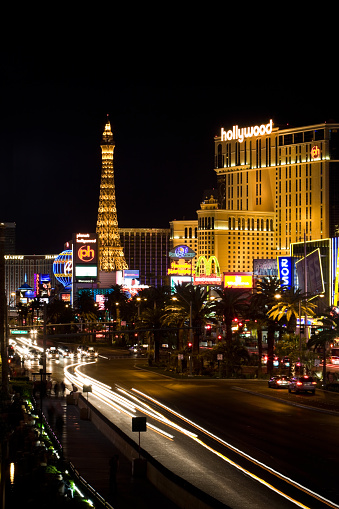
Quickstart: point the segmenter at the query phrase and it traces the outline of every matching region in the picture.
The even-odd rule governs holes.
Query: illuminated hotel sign
[[[251,273],[224,273],[223,275],[224,287],[231,288],[249,289],[253,287],[253,278]]]
[[[97,235],[93,233],[77,233],[73,235],[73,261],[75,277],[78,282],[93,282],[97,277],[97,268],[98,248]]]
[[[283,282],[283,286],[292,287],[293,285],[293,278],[292,261],[292,257],[284,257],[280,256],[279,258],[278,256],[278,271],[279,277]]]
[[[258,125],[244,128],[239,128],[237,124],[230,130],[225,131],[222,127],[221,131],[221,141],[228,141],[237,140],[241,143],[247,138],[262,136],[271,134],[273,129],[273,123],[272,118],[267,125],[263,124],[259,126]]]
[[[177,246],[169,252],[169,257],[172,258],[183,259],[187,259],[189,260],[195,257],[196,253],[188,246],[184,245],[181,245]]]
[[[192,273],[192,267],[190,263],[180,263],[172,261],[170,267],[167,271],[168,276],[169,275],[174,275],[172,274],[179,275],[191,275]]]

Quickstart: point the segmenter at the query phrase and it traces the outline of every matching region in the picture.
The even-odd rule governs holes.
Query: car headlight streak
[[[209,451],[236,468],[281,496],[287,499],[299,507],[305,509],[309,509],[308,507],[287,495],[263,479],[257,476],[241,466],[223,454],[208,445],[198,438],[198,435],[184,428],[150,406],[127,390],[117,386],[117,392],[113,391],[111,387],[81,373],[80,367],[89,364],[89,362],[72,364],[64,369],[65,376],[70,382],[78,387],[85,385],[92,385],[92,395],[112,408],[116,411],[121,412],[131,417],[138,411],[163,424],[185,435]],[[153,398],[142,392],[132,387],[132,392],[162,408],[173,415],[229,449],[245,458],[249,461],[307,494],[323,502],[330,507],[339,509],[339,506],[327,499],[280,473],[272,468],[233,446],[197,424]],[[148,421],[146,427],[170,440],[174,438],[171,434],[167,433]],[[68,370],[75,366],[76,375],[71,374]]]

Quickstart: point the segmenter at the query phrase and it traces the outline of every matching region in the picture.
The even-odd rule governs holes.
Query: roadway
[[[268,389],[267,382],[236,380],[177,380],[151,372],[141,367],[144,362],[137,359],[120,359],[100,357],[98,361],[80,367],[77,376],[81,377],[81,373],[93,378],[84,381],[95,385],[94,380],[99,380],[113,389],[114,394],[137,406],[136,410],[126,409],[121,402],[106,404],[93,393],[88,398],[106,415],[137,442],[137,437],[131,432],[131,415],[146,415],[149,426],[148,432],[141,435],[141,446],[166,466],[232,508],[249,508],[330,507],[339,507],[339,489],[337,485],[337,462],[339,413],[335,414],[339,407],[336,403],[337,396],[318,391],[315,396],[290,394],[285,390]],[[52,371],[55,379],[62,379],[64,365],[71,365],[70,360],[48,363],[47,371]],[[320,496],[309,494],[306,490],[311,490]],[[83,380],[79,378],[80,389]]]

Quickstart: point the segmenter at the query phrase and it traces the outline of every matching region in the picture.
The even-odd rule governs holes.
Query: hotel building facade
[[[339,201],[336,196],[339,180],[339,124],[327,123],[294,128],[279,128],[271,120],[266,124],[244,128],[236,126],[221,130],[220,135],[215,137],[214,169],[217,179],[217,193],[213,196],[206,196],[197,213],[197,223],[177,221],[171,221],[171,239],[174,247],[189,240],[183,234],[189,228],[197,227],[196,247],[198,256],[216,255],[222,272],[252,272],[254,259],[269,259],[290,254],[290,244],[298,242],[337,237],[339,229]]]

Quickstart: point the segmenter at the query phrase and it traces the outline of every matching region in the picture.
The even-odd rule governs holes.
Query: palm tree
[[[264,327],[267,328],[267,373],[271,375],[273,368],[273,360],[274,350],[275,334],[277,327],[276,321],[267,315],[276,302],[276,298],[282,293],[282,281],[275,277],[263,277],[262,279],[257,281],[255,291],[250,301],[251,319],[258,319],[262,322]],[[261,353],[258,361],[261,369]],[[259,346],[259,336],[258,338],[258,348]]]
[[[208,300],[208,292],[202,288],[191,284],[186,286],[178,285],[175,286],[176,293],[174,295],[177,299],[177,310],[182,309],[186,314],[186,318],[190,319],[190,330],[193,336],[192,341],[192,348],[193,354],[199,354],[199,342],[202,328],[208,320],[206,319],[212,319],[212,302]]]
[[[182,351],[183,347],[183,341],[184,325],[187,320],[187,313],[185,309],[177,302],[177,297],[173,296],[171,303],[166,306],[163,312],[162,320],[164,325],[170,327],[177,327],[177,349]]]
[[[323,356],[323,365],[322,369],[323,381],[324,385],[326,382],[326,365],[327,349],[327,345],[332,343],[334,339],[339,336],[339,315],[336,313],[331,311],[322,318],[320,330],[317,331],[317,333],[311,335],[311,337],[307,343],[307,348],[309,349],[318,347],[322,348]]]
[[[122,289],[122,285],[113,285],[110,292],[107,296],[105,303],[105,308],[109,313],[110,319],[112,315],[115,320],[124,313],[126,305],[128,298],[126,294]]]
[[[154,346],[154,359],[156,363],[159,362],[160,356],[160,345],[162,337],[163,332],[162,331],[163,324],[162,319],[163,311],[157,308],[146,308],[141,314],[136,325],[136,328],[145,328],[149,330],[149,332],[153,334]]]
[[[292,288],[284,289],[281,293],[277,303],[272,307],[268,314],[269,317],[279,321],[285,318],[287,323],[286,328],[287,332],[293,334],[296,329],[297,319],[300,315],[307,316],[314,316],[314,309],[317,307],[314,303],[307,301],[307,295],[299,289]]]
[[[171,286],[162,286],[156,288],[152,287],[142,290],[139,295],[146,304],[147,301],[147,307],[150,307],[162,309],[170,302],[171,296]]]
[[[232,323],[235,318],[244,316],[246,308],[246,300],[248,297],[248,291],[241,291],[226,287],[223,289],[217,289],[216,292],[218,296],[211,305],[215,311],[217,315],[222,317],[226,327],[226,344],[230,345],[232,341]]]
[[[247,306],[246,301],[249,295],[247,291],[236,290],[231,288],[216,289],[217,296],[211,305],[217,316],[222,318],[225,324],[226,332],[226,343],[225,348],[226,356],[225,361],[226,377],[230,376],[231,371],[235,369],[235,360],[232,330],[232,323],[236,317],[243,317]]]
[[[46,320],[47,324],[52,325],[57,324],[59,325],[58,330],[57,328],[56,333],[67,333],[71,332],[74,327],[72,327],[71,323],[74,322],[74,312],[71,306],[70,306],[63,301],[58,299],[54,299],[51,303],[47,304],[46,313]],[[49,327],[49,332],[51,335],[56,328]],[[61,327],[59,324],[68,324]]]
[[[92,295],[91,290],[83,290],[78,296],[76,300],[76,307],[84,323],[89,323],[94,324],[97,320],[97,309]]]

